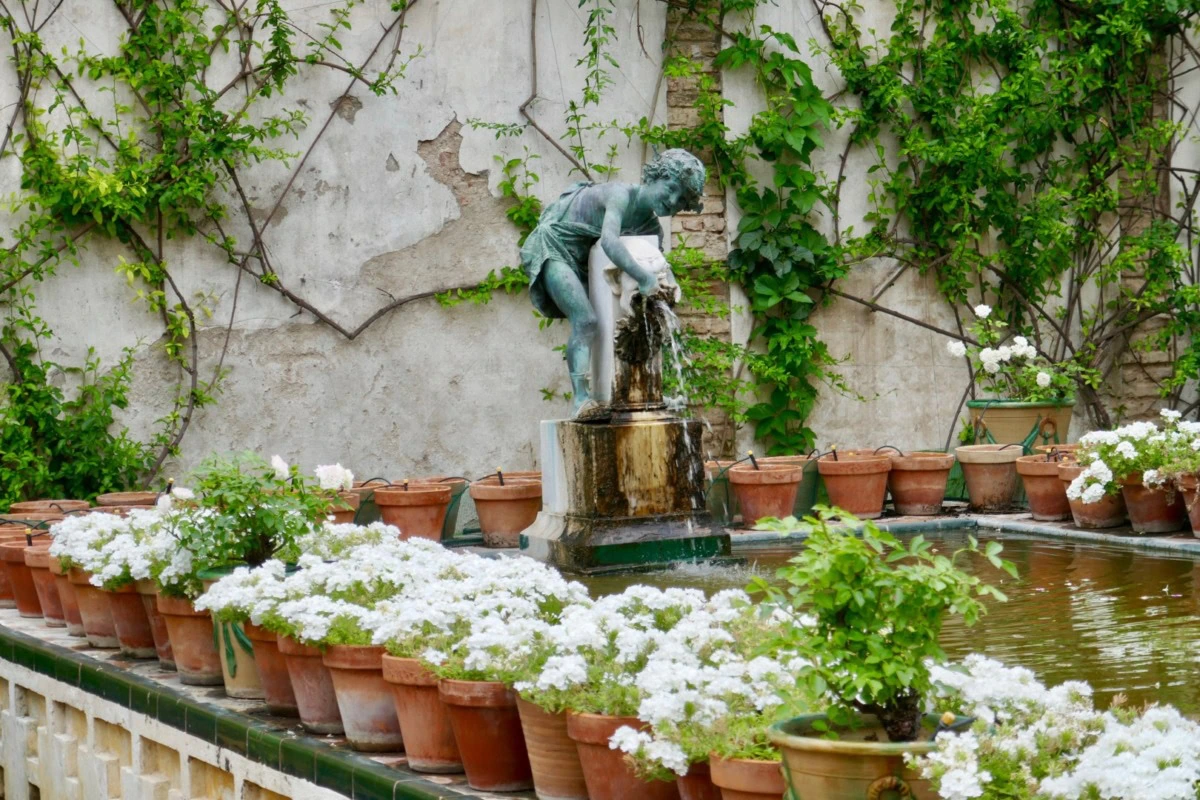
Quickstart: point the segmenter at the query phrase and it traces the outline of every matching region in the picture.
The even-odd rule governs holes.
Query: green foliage
[[[997,589],[960,570],[955,563],[963,553],[978,554],[1015,577],[1015,566],[998,558],[1003,546],[991,541],[981,550],[975,539],[949,557],[933,553],[931,544],[918,534],[906,544],[867,521],[856,534],[857,519],[839,510],[818,507],[816,517],[806,519],[811,528],[803,550],[777,572],[781,587],[756,577],[750,589],[796,614],[797,623],[783,629],[777,647],[806,655],[813,665],[796,677],[805,697],[828,695],[831,705],[827,713],[835,725],[850,725],[858,712],[876,713],[892,741],[912,740],[917,734],[923,699],[932,687],[928,663],[946,660],[938,639],[947,614],[959,615],[970,626],[987,611],[979,597],[1006,599]],[[767,529],[796,522],[792,520],[759,525]]]

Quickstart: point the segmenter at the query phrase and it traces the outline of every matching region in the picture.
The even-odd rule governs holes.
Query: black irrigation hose
[[[905,453],[897,447],[890,445],[886,444],[881,446],[873,451],[873,455],[878,455],[881,450],[889,449],[893,450],[897,453],[902,457],[905,457]]]

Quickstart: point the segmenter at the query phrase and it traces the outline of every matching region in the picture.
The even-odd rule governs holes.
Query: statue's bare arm
[[[631,187],[620,187],[624,190],[611,191],[605,204],[604,217],[601,229],[600,245],[607,256],[618,268],[633,277],[643,295],[649,295],[656,290],[658,283],[657,275],[638,264],[620,240],[624,218],[630,207]]]

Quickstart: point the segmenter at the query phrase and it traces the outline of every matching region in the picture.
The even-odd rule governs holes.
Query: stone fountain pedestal
[[[661,352],[666,323],[662,307],[636,298],[628,312],[621,306],[622,282],[613,279],[612,266],[598,246],[592,249],[590,295],[601,325],[593,351],[593,397],[609,406],[603,421],[544,420],[540,425],[540,458],[543,480],[543,509],[534,524],[521,534],[521,552],[573,572],[593,572],[647,567],[726,556],[731,552],[728,533],[713,524],[706,509],[700,422],[674,416],[662,401]],[[644,264],[658,255],[655,237],[627,237],[630,252]]]

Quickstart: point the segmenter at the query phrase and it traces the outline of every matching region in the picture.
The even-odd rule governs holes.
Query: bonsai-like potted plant
[[[751,588],[793,615],[793,623],[781,627],[776,648],[802,654],[810,663],[796,675],[799,697],[824,697],[829,705],[822,714],[807,713],[771,727],[770,738],[782,750],[792,789],[805,798],[859,796],[888,788],[920,794],[919,777],[905,766],[904,756],[928,751],[933,728],[924,716],[926,698],[932,695],[931,665],[946,660],[938,640],[946,615],[957,614],[970,626],[987,610],[980,598],[1006,599],[998,589],[961,570],[956,562],[967,553],[978,554],[1015,577],[1015,566],[998,558],[1003,546],[993,541],[982,547],[970,536],[967,545],[948,556],[937,553],[921,535],[904,543],[870,523],[862,524],[840,510],[818,507],[804,550],[778,571],[779,586],[757,577]],[[819,754],[826,776],[812,784],[811,755]],[[846,783],[828,795],[813,792],[814,785],[832,786],[838,779]],[[830,758],[845,758],[846,768],[830,767]]]

